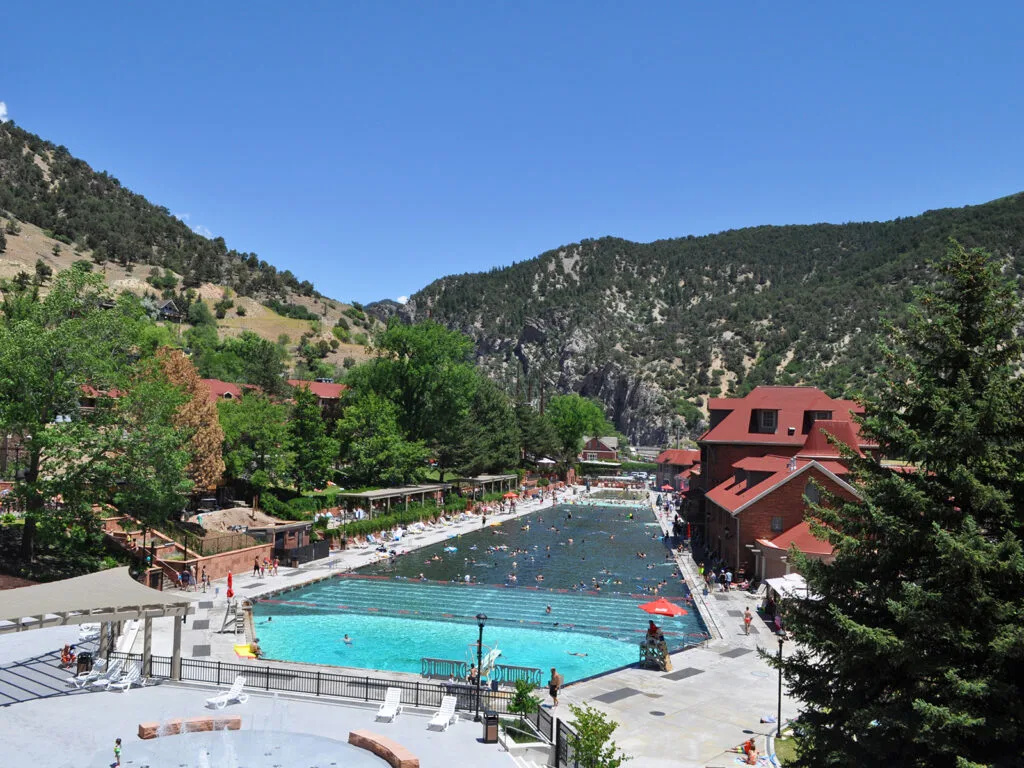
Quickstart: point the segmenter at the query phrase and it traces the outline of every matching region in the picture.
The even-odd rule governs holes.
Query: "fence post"
[[[320,696],[321,673],[317,669],[316,680],[316,696]]]
[[[420,701],[419,696],[420,688],[420,684],[418,680],[415,684],[415,706],[419,706]]]
[[[221,666],[222,662],[218,659],[217,666],[217,685],[219,686],[221,683]]]
[[[368,676],[364,678],[365,682],[364,701],[369,701],[369,678]]]
[[[269,691],[270,673],[270,668],[268,665],[266,668],[266,677],[265,690]]]

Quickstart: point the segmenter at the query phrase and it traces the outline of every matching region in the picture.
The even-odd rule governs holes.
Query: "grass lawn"
[[[785,765],[794,761],[796,757],[796,747],[795,740],[791,737],[784,737],[781,739],[776,739],[774,743],[777,758],[780,764]]]

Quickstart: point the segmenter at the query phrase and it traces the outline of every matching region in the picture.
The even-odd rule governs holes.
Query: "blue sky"
[[[16,123],[60,145],[204,230],[317,284],[330,297],[363,301],[408,295],[440,276],[510,264],[585,237],[612,235],[643,241],[754,225],[886,219],[934,208],[979,203],[1024,189],[1024,47],[1024,3],[806,3],[586,2],[76,3],[17,3],[4,6],[18,32],[5,35],[0,60],[0,101]]]

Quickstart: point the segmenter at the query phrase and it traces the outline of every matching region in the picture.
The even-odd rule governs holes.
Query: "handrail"
[[[421,676],[430,679],[446,679],[465,680],[468,676],[469,664],[464,661],[423,657],[421,661]],[[513,684],[520,679],[537,686],[541,686],[543,674],[542,669],[500,664],[494,666],[489,680],[507,684]]]

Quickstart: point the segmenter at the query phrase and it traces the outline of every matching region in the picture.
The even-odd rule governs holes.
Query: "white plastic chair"
[[[112,663],[105,673],[101,673],[92,680],[87,683],[90,687],[99,688],[107,688],[109,684],[118,679],[121,675],[123,664],[123,660],[117,659]]]
[[[247,701],[248,697],[243,691],[246,680],[244,676],[237,676],[230,689],[226,692],[210,698],[206,700],[206,706],[221,709],[225,708],[228,703],[237,701],[239,704],[243,704]]]
[[[458,721],[458,716],[455,711],[456,703],[456,697],[452,696],[444,696],[439,709],[433,716],[428,725],[428,729],[436,727],[445,732],[450,725]]]
[[[102,667],[105,661],[101,658],[95,660],[93,670],[67,679],[67,686],[80,689],[92,684],[103,677],[107,676],[111,679],[115,679],[119,676],[122,664],[122,660],[115,660],[106,672],[102,671]]]
[[[393,721],[395,717],[403,711],[403,707],[400,703],[401,697],[401,691],[399,688],[389,687],[386,692],[384,701],[377,712],[376,719],[381,720]]]
[[[126,672],[119,679],[115,680],[111,678],[106,680],[104,685],[100,686],[106,690],[125,691],[135,684],[139,684],[141,674],[138,665],[132,662],[128,667]]]

